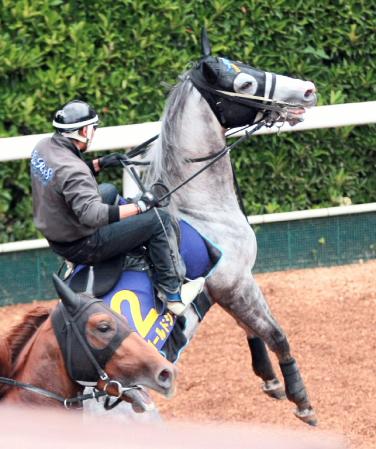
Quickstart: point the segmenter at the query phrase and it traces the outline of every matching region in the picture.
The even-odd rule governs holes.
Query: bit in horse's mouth
[[[123,393],[132,405],[133,410],[138,413],[142,413],[147,411],[151,411],[155,409],[155,405],[152,399],[148,393],[147,390],[140,386],[138,389],[129,390]]]

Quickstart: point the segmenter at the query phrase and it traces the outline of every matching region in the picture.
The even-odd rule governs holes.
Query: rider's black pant
[[[179,291],[184,275],[184,265],[178,253],[176,246],[176,237],[172,226],[170,214],[161,209],[152,209],[147,212],[118,221],[99,228],[91,235],[75,242],[60,244],[50,242],[52,249],[60,255],[70,261],[77,264],[88,264],[92,265],[119,255],[128,253],[142,246],[147,246],[149,256],[156,273],[156,285],[166,292],[174,293]],[[117,197],[107,188],[108,197],[101,191],[104,202],[114,202],[107,199]],[[173,263],[170,246],[172,247],[175,263]],[[164,227],[169,238],[165,235]]]

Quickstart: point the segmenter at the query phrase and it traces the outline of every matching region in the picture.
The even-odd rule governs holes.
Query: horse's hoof
[[[311,426],[317,426],[318,423],[317,420],[315,412],[312,407],[308,407],[308,408],[302,410],[296,409],[294,412],[295,416],[307,424]]]
[[[273,399],[282,400],[286,398],[286,396],[284,388],[277,378],[274,379],[266,381],[262,384],[262,388],[263,392]]]

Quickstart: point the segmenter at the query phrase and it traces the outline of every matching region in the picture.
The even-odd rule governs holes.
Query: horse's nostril
[[[306,84],[306,90],[304,94],[304,97],[308,99],[309,98],[313,97],[316,92],[316,87],[313,82],[307,81]]]
[[[164,369],[159,373],[158,380],[163,384],[168,383],[172,378],[172,374],[168,369]]]

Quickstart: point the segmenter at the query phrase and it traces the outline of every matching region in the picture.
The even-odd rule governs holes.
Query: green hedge
[[[81,98],[93,104],[100,114],[104,126],[136,123],[159,119],[167,95],[160,82],[175,83],[178,75],[200,56],[198,37],[202,24],[208,28],[215,53],[246,61],[263,69],[314,80],[320,90],[320,104],[365,101],[375,99],[376,79],[376,48],[374,44],[376,3],[357,0],[332,1],[246,0],[204,0],[184,1],[162,0],[2,0],[0,11],[0,137],[51,131],[50,123],[54,111],[63,103],[74,98]],[[340,204],[346,196],[354,203],[374,201],[376,148],[375,126],[367,126],[275,136],[257,137],[237,151],[235,158],[249,213],[283,211]],[[31,238],[37,235],[32,223],[28,161],[1,164],[0,170],[0,242]]]

